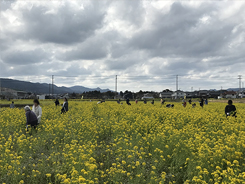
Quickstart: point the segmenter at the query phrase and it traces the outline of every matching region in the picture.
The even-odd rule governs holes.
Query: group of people
[[[27,104],[24,108],[26,117],[26,127],[28,131],[28,125],[29,125],[35,129],[36,129],[37,125],[39,125],[41,123],[42,109],[40,105],[40,103],[38,99],[34,99],[32,109]],[[67,98],[64,98],[64,101],[61,110],[61,114],[66,113],[68,110],[68,102]],[[59,104],[59,100],[57,98],[55,102],[56,108]],[[15,106],[11,105],[15,103],[13,101],[12,103],[10,106],[10,108],[15,108],[13,107]]]
[[[42,107],[41,109],[40,104],[38,100],[36,99],[34,99],[33,104],[34,102],[32,109],[32,111],[28,105],[27,104],[24,108],[25,110],[26,120],[26,127],[28,131],[28,125],[29,125],[35,129],[38,124],[40,124],[41,120],[42,112]]]
[[[236,108],[233,104],[232,100],[230,100],[229,99],[228,104],[225,109],[225,112],[226,116],[232,116],[236,117]],[[201,107],[203,108],[205,102],[205,105],[208,105],[208,100],[206,97],[205,101],[202,97],[199,102]],[[192,108],[195,108],[196,107],[196,103],[192,103],[192,101],[193,100],[189,99],[188,103],[192,105]],[[187,104],[185,99],[183,99],[182,103],[183,107],[186,107]],[[166,106],[167,108],[171,108],[174,107],[174,104],[167,104]],[[129,105],[131,105],[129,98],[126,99],[126,104]],[[164,99],[161,99],[161,105],[164,105],[165,101]],[[121,100],[120,99],[116,102],[119,104],[122,104]],[[144,104],[147,104],[147,102],[145,98],[144,100]],[[136,105],[138,102],[137,98],[135,101]],[[154,105],[154,100],[152,100],[151,103],[152,104]]]
[[[26,121],[26,127],[28,131],[28,125],[29,125],[35,129],[37,125],[41,123],[42,111],[42,109],[38,100],[39,99],[34,99],[32,109],[27,105],[23,108],[25,109]],[[237,117],[236,114],[236,108],[233,104],[232,100],[228,100],[228,104],[225,108],[225,113],[226,117],[230,116]],[[66,113],[68,110],[68,102],[67,98],[64,98],[64,102],[63,102],[61,110],[61,114]],[[199,103],[200,103],[201,108],[202,106],[203,108],[204,100],[202,97]],[[174,104],[167,104],[166,107],[169,108],[174,107]],[[131,105],[130,101],[127,97],[126,101],[126,105]],[[191,98],[188,103],[193,105],[191,106],[194,107],[197,105],[194,103],[192,104]],[[56,99],[55,104],[57,106],[60,104],[58,99]],[[10,106],[10,108],[14,108],[15,106],[13,101]],[[165,101],[166,100],[161,99],[161,105],[164,105]],[[185,108],[186,106],[186,102],[184,99],[182,104]],[[122,104],[120,98],[117,102],[118,104]],[[208,104],[207,98],[205,101],[205,104]],[[152,100],[151,104],[154,104],[154,100]],[[135,100],[136,104],[138,103],[138,100]],[[147,103],[145,99],[144,101],[145,105]],[[100,103],[106,102],[104,101],[100,101]]]

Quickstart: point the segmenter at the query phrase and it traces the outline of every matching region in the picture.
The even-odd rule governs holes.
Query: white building
[[[148,93],[144,94],[145,95],[141,98],[142,100],[147,99],[154,99],[154,98],[151,94]]]
[[[44,94],[42,95],[37,95],[37,98],[40,100],[45,100],[46,98],[45,99],[46,95]]]
[[[173,92],[171,91],[162,91],[164,92],[160,92],[159,97],[162,98],[172,98],[172,96]]]
[[[228,91],[224,93],[224,97],[226,98],[230,98],[234,99],[237,98],[237,93],[234,91]]]
[[[182,91],[179,90],[175,91],[172,95],[172,99],[186,98],[184,97],[186,97],[186,93]]]

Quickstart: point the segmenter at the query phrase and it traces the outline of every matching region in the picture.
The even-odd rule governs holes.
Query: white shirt
[[[38,120],[38,125],[41,121],[42,111],[42,109],[39,105],[35,107],[35,105],[33,105],[32,110],[36,115]]]

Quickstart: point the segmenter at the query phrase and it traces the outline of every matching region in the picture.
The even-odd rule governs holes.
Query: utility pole
[[[2,94],[2,79],[0,77],[0,94],[1,98],[0,99],[1,99],[3,95]],[[1,109],[1,104],[0,107]]]
[[[242,75],[238,75],[239,83],[239,92],[241,92],[241,83]]]
[[[176,97],[178,100],[178,75],[176,75]]]
[[[54,86],[54,75],[52,75],[52,100],[53,98]]]
[[[51,90],[51,84],[49,82],[49,98],[50,100]]]
[[[115,92],[117,95],[117,74],[115,77]]]

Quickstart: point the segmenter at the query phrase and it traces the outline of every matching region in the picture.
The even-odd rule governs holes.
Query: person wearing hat
[[[32,112],[30,108],[28,105],[24,107],[25,111],[26,119],[26,127],[28,131],[28,125],[32,125],[30,126],[36,128],[36,127],[38,123],[38,121],[37,117],[33,111]]]

